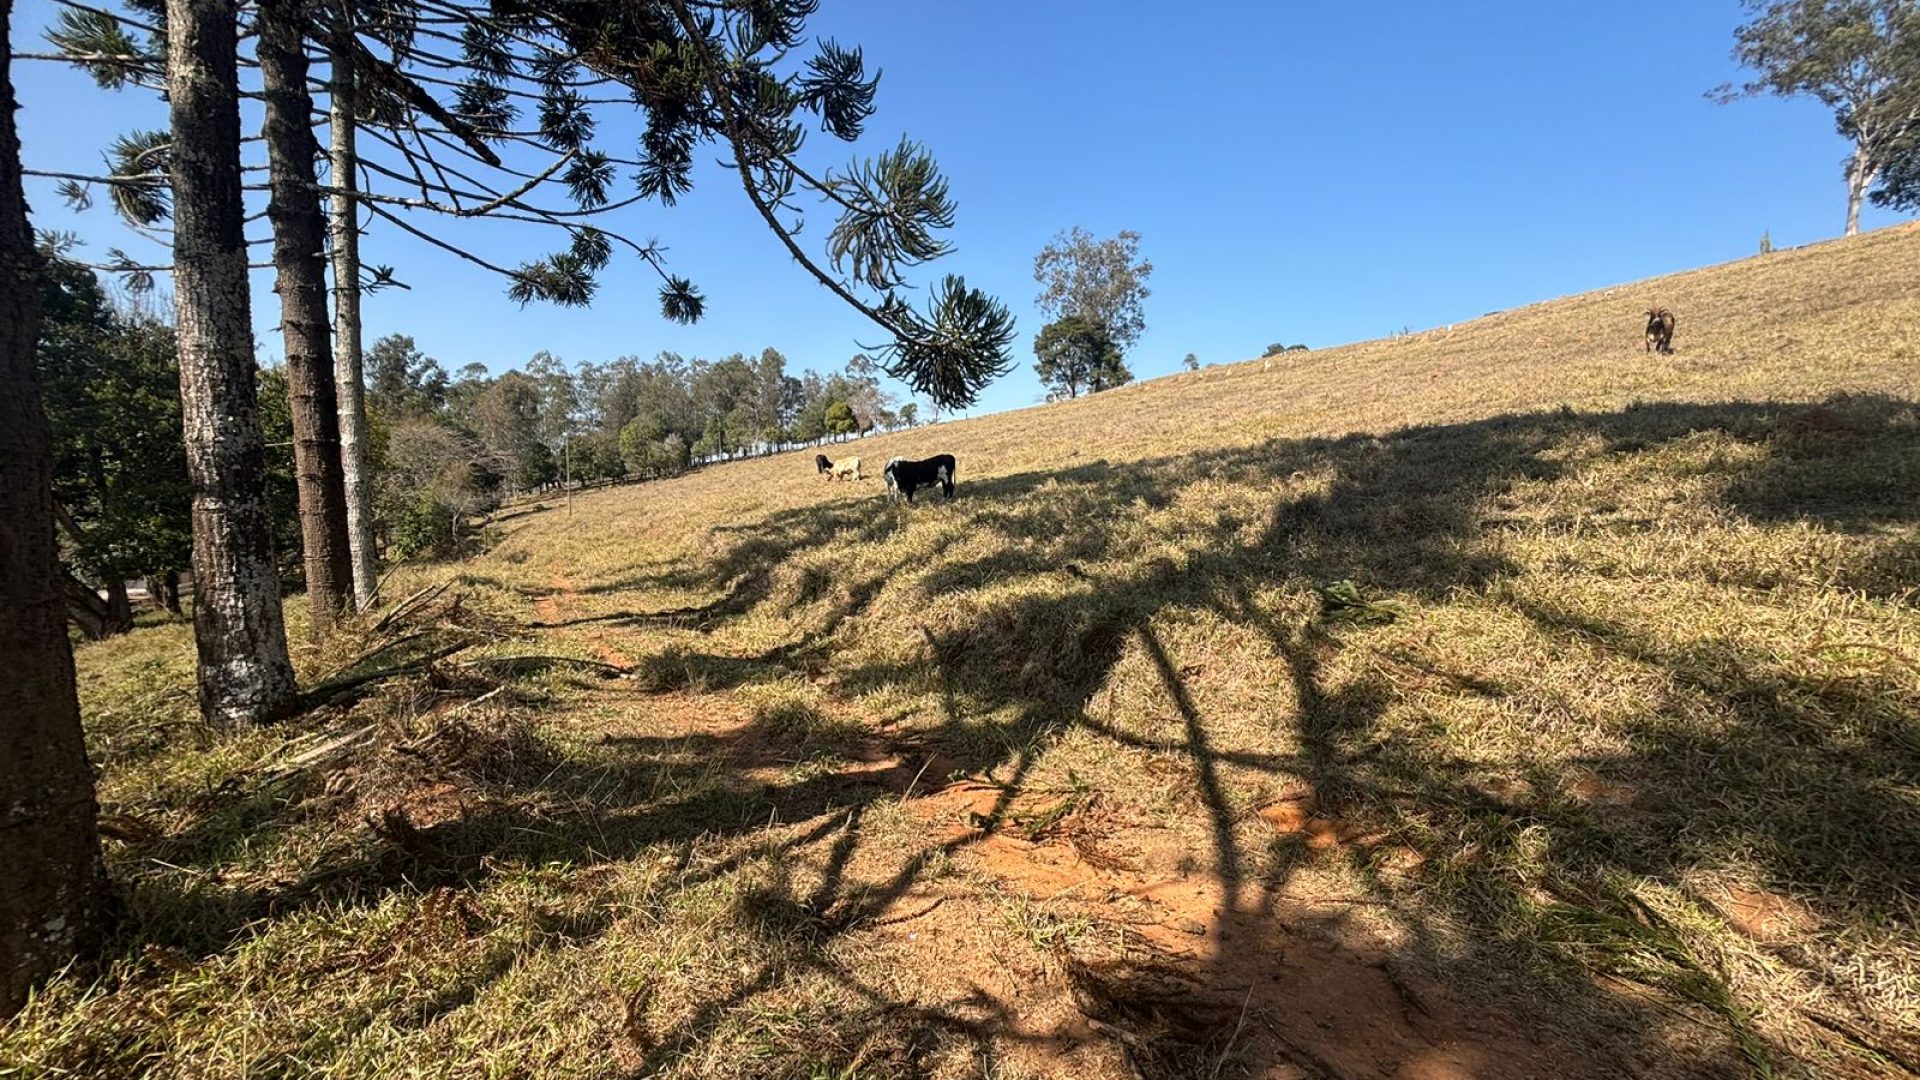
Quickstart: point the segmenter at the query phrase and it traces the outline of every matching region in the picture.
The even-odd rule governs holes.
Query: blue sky
[[[906,132],[934,149],[960,206],[954,253],[917,280],[952,271],[1006,300],[1019,321],[1018,370],[985,391],[975,413],[1032,404],[1042,393],[1031,371],[1033,256],[1055,232],[1077,224],[1102,235],[1133,228],[1153,266],[1145,336],[1128,358],[1140,378],[1170,373],[1189,350],[1210,363],[1255,357],[1271,340],[1322,346],[1468,319],[1491,310],[1753,254],[1765,229],[1782,248],[1837,236],[1843,220],[1842,141],[1817,103],[1761,99],[1716,106],[1703,93],[1741,75],[1728,57],[1738,0],[1588,4],[1468,2],[1146,4],[1113,0],[824,0],[813,31],[861,46],[883,73],[879,110],[857,148],[816,136],[809,160],[825,165],[888,147]],[[367,333],[407,332],[451,371],[472,361],[505,371],[543,348],[574,362],[670,350],[704,357],[777,346],[796,367],[838,368],[873,329],[793,265],[721,170],[705,167],[697,191],[674,208],[632,207],[609,226],[666,244],[675,269],[699,282],[710,302],[704,323],[680,328],[658,318],[653,277],[629,259],[616,264],[590,311],[514,306],[497,278],[389,230],[368,237],[367,259],[394,263],[412,291],[383,291],[366,302]],[[27,166],[91,172],[115,132],[163,122],[160,106],[139,94],[97,91],[85,77],[47,64],[15,64]],[[99,210],[73,215],[41,180],[28,187],[38,226],[76,230],[97,254],[113,244],[158,259]],[[507,262],[544,249],[524,231],[472,225],[474,246]],[[279,355],[270,280],[256,278],[255,318],[266,359]],[[15,46],[32,49],[53,5],[27,0],[16,9]],[[816,252],[829,222],[817,215],[801,239]],[[1867,228],[1896,220],[1870,208]]]

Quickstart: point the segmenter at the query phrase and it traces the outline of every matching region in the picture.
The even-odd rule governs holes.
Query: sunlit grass
[[[0,1036],[0,1063],[105,1076],[340,1075],[978,1076],[1130,1074],[1117,1048],[1065,1061],[1034,1034],[1075,1014],[1062,973],[1129,940],[1112,900],[1006,872],[949,834],[970,825],[1145,879],[1211,880],[1247,911],[1259,901],[1552,1031],[1589,1032],[1646,1072],[1697,1065],[1807,1075],[1914,1067],[1920,1009],[1920,232],[1899,230],[1550,303],[1412,336],[1187,373],[1080,401],[863,440],[849,454],[959,457],[959,497],[905,509],[865,486],[819,481],[805,453],[716,467],[674,481],[599,491],[501,524],[499,544],[466,564],[402,571],[391,593],[450,578],[473,608],[534,630],[492,649],[594,658],[632,671],[619,681],[558,669],[513,679],[486,701],[455,678],[413,681],[288,731],[205,733],[192,723],[190,633],[172,624],[79,650],[104,811],[143,823],[110,851],[132,911],[103,974],[64,978]],[[379,726],[367,748],[324,774],[267,784],[261,773],[295,735]],[[1674,357],[1641,352],[1640,313],[1658,303],[1680,314]],[[983,794],[976,808],[928,818],[914,804],[960,775]],[[1187,1054],[1140,1060],[1225,1062],[1231,1025]],[[301,658],[310,679],[353,655],[340,647]]]

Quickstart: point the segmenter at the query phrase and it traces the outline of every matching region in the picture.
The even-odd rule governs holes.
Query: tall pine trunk
[[[336,383],[355,606],[364,612],[376,603],[378,582],[378,549],[374,533],[373,487],[368,465],[368,434],[364,398],[358,212],[357,203],[348,192],[357,189],[358,169],[355,129],[358,115],[357,78],[352,55],[353,29],[351,0],[337,0],[331,61],[330,111],[331,175],[336,192],[330,201],[335,307]]]
[[[100,852],[93,778],[84,745],[64,603],[59,589],[52,489],[52,444],[35,365],[40,296],[38,259],[24,199],[10,64],[11,0],[0,0],[0,667],[0,862],[8,877],[0,892],[0,1021],[19,1011],[33,985],[96,944],[105,920],[108,889]]]
[[[323,637],[351,602],[353,579],[327,298],[325,238],[327,226],[314,173],[319,150],[309,124],[313,103],[307,84],[309,64],[302,37],[311,12],[304,0],[261,0],[257,9],[258,56],[265,99],[264,139],[268,155],[270,199],[267,211],[271,224],[292,421],[297,492],[312,630]]]
[[[168,57],[167,74],[172,137],[171,176],[174,212],[174,283],[184,437],[192,497],[194,609],[201,711],[210,723],[265,723],[292,711],[298,691],[288,655],[278,577],[272,553],[263,440],[259,422],[241,177],[236,42],[237,0],[167,0]]]

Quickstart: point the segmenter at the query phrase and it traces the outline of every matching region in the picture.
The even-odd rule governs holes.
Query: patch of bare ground
[[[1085,924],[1056,950],[1052,984],[1073,1006],[1064,1032],[1090,1042],[1111,1041],[1136,1072],[1170,1076],[1215,1073],[1269,1077],[1497,1078],[1617,1076],[1618,1065],[1596,1061],[1593,1050],[1561,1035],[1533,1033],[1484,1002],[1461,1002],[1442,983],[1406,970],[1391,951],[1346,928],[1343,904],[1367,901],[1331,895],[1305,899],[1265,889],[1244,890],[1212,873],[1152,873],[1184,863],[1190,854],[1164,833],[1063,819],[1038,840],[980,829],[992,817],[1019,819],[1000,788],[962,781],[916,802],[913,813],[966,852],[960,864],[995,883],[998,902],[1033,906],[1052,921]],[[1305,834],[1317,848],[1351,841],[1351,830],[1322,817],[1295,817],[1303,800],[1290,800],[1287,814],[1260,814],[1279,831]],[[963,907],[945,912],[947,924],[974,922],[982,916]]]

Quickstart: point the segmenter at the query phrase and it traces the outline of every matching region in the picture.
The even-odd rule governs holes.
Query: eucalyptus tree
[[[1042,287],[1035,304],[1051,321],[1075,316],[1100,328],[1120,354],[1136,343],[1145,330],[1144,299],[1150,294],[1146,282],[1154,268],[1139,253],[1140,233],[1125,229],[1112,238],[1100,239],[1078,226],[1056,235],[1034,259],[1034,278]]]
[[[1910,163],[1920,148],[1920,4],[1910,0],[1743,0],[1751,19],[1736,30],[1734,57],[1757,74],[1754,79],[1737,87],[1723,87],[1713,93],[1723,101],[1762,94],[1814,98],[1833,112],[1837,131],[1853,145],[1845,167],[1847,198],[1845,236],[1858,233],[1862,206],[1870,191],[1892,170],[1899,182],[1876,194],[1876,200],[1899,206],[1920,205],[1920,198],[1902,199],[1910,175],[1920,175],[1920,166]]]

